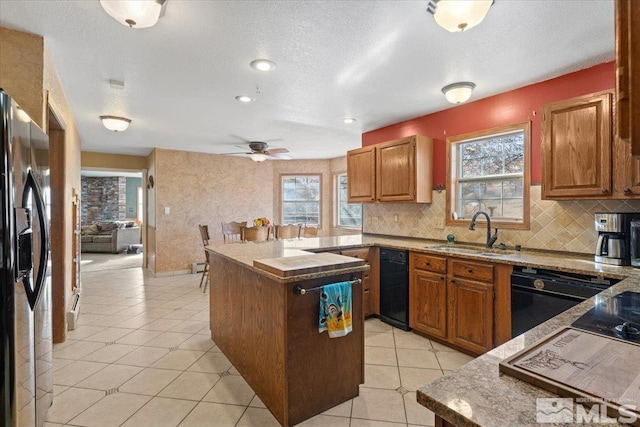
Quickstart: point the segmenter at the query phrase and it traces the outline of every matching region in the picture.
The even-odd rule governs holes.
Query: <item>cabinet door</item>
[[[411,201],[415,200],[415,137],[409,137],[377,145],[376,163],[377,189],[377,197],[378,201]]]
[[[631,143],[617,137],[614,142],[613,159],[613,165],[615,165],[613,172],[613,185],[614,189],[613,193],[616,198],[640,198],[640,160],[633,158],[631,152]]]
[[[446,315],[447,303],[447,288],[445,275],[414,269],[410,283],[410,326],[415,329],[432,335],[446,339],[447,335]]]
[[[640,116],[640,58],[636,53],[640,48],[640,2],[633,0],[616,0],[615,22],[616,30],[616,93],[617,111],[616,132],[617,136],[631,143],[631,150],[634,157],[640,157],[640,125],[636,118]]]
[[[493,340],[493,285],[459,278],[450,278],[448,284],[447,295],[449,303],[448,312],[448,320],[449,326],[448,333],[450,342],[459,346],[478,353],[484,353],[492,348]]]
[[[371,293],[371,282],[370,275],[367,271],[363,275],[363,316],[367,317],[374,314],[373,305],[373,301]]]
[[[349,151],[347,154],[347,187],[348,191],[347,198],[349,203],[375,202],[375,194],[376,182],[375,175],[376,153],[375,146],[371,146]]]
[[[587,197],[609,197],[611,193],[611,92],[602,92],[545,105],[543,111],[542,128],[543,132],[542,155],[542,198],[556,198],[565,199]]]

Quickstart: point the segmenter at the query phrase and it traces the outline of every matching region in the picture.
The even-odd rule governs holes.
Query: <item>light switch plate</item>
[[[444,219],[442,218],[436,218],[434,222],[434,228],[437,229],[444,229]]]
[[[165,215],[169,215],[170,213],[170,207],[165,207],[164,209],[164,213]]]

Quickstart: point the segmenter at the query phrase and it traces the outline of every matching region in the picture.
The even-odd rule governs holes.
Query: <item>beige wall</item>
[[[525,248],[593,254],[598,234],[594,229],[594,212],[619,212],[640,211],[640,201],[616,201],[594,200],[559,201],[541,200],[541,187],[536,185],[531,187],[531,230],[499,230],[497,243],[502,242],[509,246],[520,245]],[[454,234],[457,242],[486,243],[486,228],[483,223],[479,223],[474,232],[465,227],[445,226],[443,230],[434,228],[437,218],[444,222],[445,214],[445,190],[440,193],[433,191],[433,204],[364,204],[364,232],[388,235],[403,236],[444,240],[449,233]],[[399,219],[398,223],[393,222],[395,213]]]
[[[45,112],[43,85],[43,70],[44,42],[41,36],[0,27],[0,85],[24,110],[42,129],[43,127]]]
[[[193,262],[203,262],[205,258],[201,238],[197,227],[200,223],[209,225],[212,240],[222,240],[220,222],[244,221],[263,216],[273,219],[273,162],[256,163],[247,158],[161,149],[155,149],[155,208],[156,256],[155,273],[159,274],[189,270]],[[170,213],[165,215],[165,208],[170,208]]]
[[[333,221],[333,173],[347,169],[344,160],[302,160],[254,162],[247,158],[161,149],[155,149],[152,155],[155,159],[148,164],[149,173],[155,176],[155,189],[148,191],[149,209],[149,226],[155,230],[155,273],[159,275],[189,271],[193,262],[204,262],[204,254],[197,224],[209,224],[212,241],[222,240],[220,222],[249,221],[257,217],[266,216],[275,224],[280,223],[281,209],[280,180],[281,174],[322,174],[322,234],[331,234]],[[168,206],[170,213],[164,214]]]
[[[154,188],[146,188],[146,222],[146,240],[143,242],[145,246],[144,249],[146,265],[152,272],[156,272],[156,218],[155,213],[156,207],[155,196],[157,187],[154,184]],[[155,182],[156,174],[156,150],[154,149],[147,158],[146,170],[147,168],[147,176],[153,176]]]
[[[142,171],[147,169],[148,156],[140,156],[116,154],[81,151],[81,167],[85,169],[131,171]]]

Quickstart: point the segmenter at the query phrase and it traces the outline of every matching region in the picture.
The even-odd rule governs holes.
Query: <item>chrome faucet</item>
[[[499,229],[495,228],[495,233],[492,237],[491,232],[491,221],[489,216],[486,212],[479,210],[474,214],[472,218],[469,226],[469,230],[475,230],[476,220],[479,215],[483,215],[486,217],[487,227],[487,237],[486,248],[491,248],[498,238],[497,234]]]

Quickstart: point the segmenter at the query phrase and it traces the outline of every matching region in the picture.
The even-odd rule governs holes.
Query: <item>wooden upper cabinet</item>
[[[543,106],[542,130],[543,134],[542,149],[542,198],[557,198],[561,199],[578,198],[608,197],[612,194],[611,165],[612,139],[611,134],[611,92],[601,92],[549,104]]]
[[[416,135],[354,150],[347,152],[348,196],[348,202],[406,202],[431,203],[432,195],[432,142],[431,138]],[[375,166],[375,173],[370,172],[372,161]]]
[[[634,157],[640,157],[640,107],[640,57],[637,53],[640,49],[640,2],[633,0],[616,0],[615,8],[616,42],[616,104],[617,110],[616,135],[620,138],[631,143],[631,152]]]
[[[615,137],[613,147],[613,198],[619,199],[636,198],[640,198],[640,160],[632,158],[632,146],[630,142],[620,138]]]
[[[347,174],[348,202],[353,203],[372,202],[376,200],[376,182],[375,178],[376,164],[376,151],[375,146],[369,146],[347,152]]]

